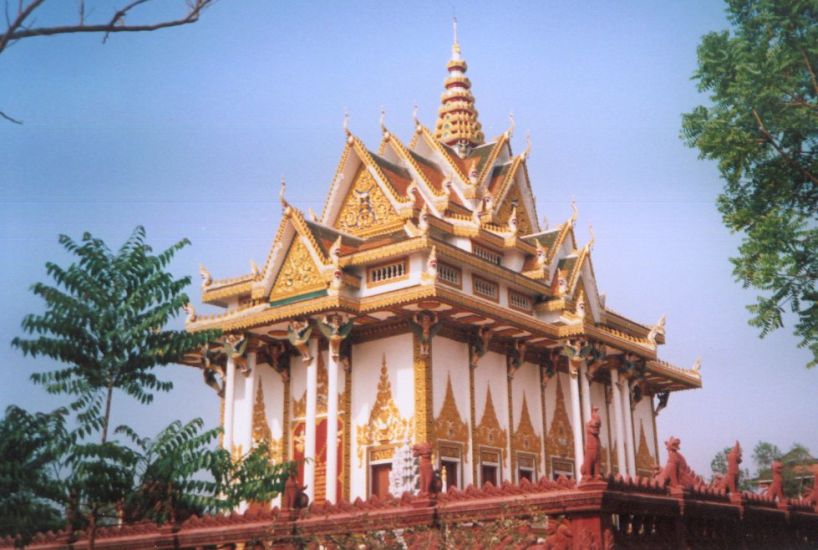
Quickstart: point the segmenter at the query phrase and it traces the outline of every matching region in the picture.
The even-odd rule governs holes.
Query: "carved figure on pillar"
[[[541,366],[542,372],[542,385],[545,386],[552,377],[556,375],[560,356],[561,356],[561,350],[559,347],[555,347],[548,350],[543,359],[543,362]]]
[[[654,410],[654,415],[658,415],[660,411],[667,407],[670,395],[670,391],[662,391],[657,394],[657,404]]]
[[[588,380],[591,381],[605,364],[606,351],[603,343],[593,342],[583,348],[582,352],[587,364],[587,372]]]
[[[280,374],[285,382],[289,380],[289,356],[287,353],[286,346],[281,342],[276,341],[276,342],[269,344],[266,349],[268,356],[269,363],[275,371]]]
[[[519,339],[514,341],[507,356],[507,374],[509,378],[513,378],[516,372],[520,367],[524,361],[527,344],[522,340]]]
[[[339,359],[341,351],[341,345],[344,339],[348,337],[353,327],[353,322],[347,319],[339,313],[335,313],[330,315],[325,316],[323,320],[318,322],[318,327],[320,331],[328,341],[331,355],[336,361]]]
[[[246,351],[249,340],[244,334],[230,334],[225,337],[224,349],[225,353],[228,357],[233,359],[234,363],[241,373],[247,376],[250,374],[250,370],[247,364],[247,361],[244,355]]]
[[[312,331],[312,327],[309,320],[305,319],[297,319],[290,322],[288,328],[288,338],[291,344],[298,350],[301,355],[302,359],[306,364],[312,361],[312,356],[309,350],[308,344]]]
[[[657,482],[662,485],[668,484],[672,488],[690,489],[698,485],[702,485],[703,481],[694,471],[690,469],[684,457],[680,452],[680,439],[672,436],[665,443],[668,458],[665,466],[654,479]]]
[[[486,326],[482,326],[477,329],[476,337],[473,337],[470,346],[470,366],[474,369],[478,364],[479,360],[489,351],[489,344],[492,337],[492,331]]]
[[[772,480],[771,484],[764,493],[765,497],[775,500],[782,501],[784,500],[782,471],[783,465],[779,460],[774,460],[771,466],[772,476]]]
[[[737,440],[734,446],[727,454],[727,474],[716,484],[716,488],[722,490],[729,492],[731,494],[739,494],[738,485],[739,483],[740,469],[739,465],[742,461],[742,451],[739,443]]]
[[[216,352],[210,349],[209,344],[204,344],[200,350],[201,361],[200,366],[203,372],[203,376],[205,383],[216,391],[219,397],[224,397],[226,372],[224,366],[214,362],[216,356]]]
[[[439,331],[441,327],[438,315],[433,312],[424,310],[415,314],[410,323],[412,330],[418,338],[420,343],[420,354],[425,357],[429,355],[430,351],[431,340]]]
[[[601,478],[600,460],[601,456],[600,454],[601,448],[599,436],[601,427],[601,419],[598,413],[598,407],[592,407],[591,417],[586,424],[585,435],[584,460],[581,467],[582,481],[593,480],[597,480]]]

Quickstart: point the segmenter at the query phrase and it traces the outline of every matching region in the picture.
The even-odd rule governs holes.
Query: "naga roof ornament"
[[[457,22],[454,18],[453,23],[454,38],[451,58],[447,65],[449,75],[444,83],[445,90],[442,96],[442,104],[439,110],[436,124],[434,137],[439,141],[451,147],[456,147],[459,155],[464,158],[471,148],[484,144],[484,136],[481,125],[478,119],[478,113],[474,106],[475,100],[471,90],[471,82],[465,75],[468,66],[461,56],[461,51],[457,36]]]

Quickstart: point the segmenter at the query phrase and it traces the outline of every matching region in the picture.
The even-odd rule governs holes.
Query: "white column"
[[[636,474],[632,416],[630,393],[630,384],[627,378],[623,379],[622,394],[626,442],[627,465],[629,475],[633,477]]]
[[[579,387],[578,381],[579,371],[572,362],[569,366],[569,371],[572,417],[572,428],[574,439],[575,467],[575,478],[578,480],[580,476],[580,470],[583,460],[584,450],[582,430],[582,422],[580,410]]]
[[[228,355],[226,366],[225,399],[223,434],[223,448],[227,450],[232,456],[233,438],[233,424],[235,395],[235,364],[232,358]]]
[[[338,472],[337,447],[338,425],[338,395],[339,363],[338,358],[333,357],[331,348],[329,352],[328,371],[327,422],[326,455],[326,500],[330,503],[337,503],[337,480]]]
[[[611,375],[612,399],[614,407],[614,419],[616,439],[616,448],[618,467],[619,473],[624,475],[627,470],[625,447],[625,435],[620,386],[619,374],[616,369],[611,369],[610,373]]]
[[[306,411],[305,444],[304,456],[307,461],[304,466],[304,483],[307,487],[305,491],[311,502],[314,500],[315,486],[316,434],[317,376],[318,348],[317,339],[313,338],[308,343],[309,349],[312,359],[306,367]]]
[[[240,431],[240,437],[235,439],[239,439],[238,444],[241,446],[243,454],[249,452],[253,445],[253,416],[255,401],[255,383],[257,375],[256,370],[256,351],[247,353],[246,360],[249,371],[247,375],[238,376],[239,383],[243,383],[243,395],[238,412],[234,417],[238,418],[238,425],[243,427],[244,429]],[[249,502],[243,502],[239,505],[238,512],[243,514],[249,507]]]
[[[579,376],[580,380],[580,387],[582,398],[583,427],[591,419],[591,403],[590,386],[587,374],[588,371],[586,363],[584,361],[581,363]]]

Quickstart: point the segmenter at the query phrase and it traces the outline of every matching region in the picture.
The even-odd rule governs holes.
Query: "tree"
[[[33,534],[39,531],[60,529],[63,525],[61,508],[65,505],[64,494],[58,478],[57,466],[63,451],[67,433],[65,422],[67,411],[63,409],[47,414],[42,413],[32,414],[16,406],[9,406],[0,422],[0,537],[14,535],[18,545],[27,544]]]
[[[133,478],[136,484],[124,501],[123,514],[126,521],[149,520],[158,523],[182,521],[193,514],[233,509],[246,500],[268,502],[283,491],[290,463],[271,464],[269,447],[264,443],[254,447],[248,454],[234,461],[226,449],[213,449],[212,444],[221,432],[220,428],[200,432],[204,424],[200,418],[186,424],[176,421],[163,430],[153,439],[141,438],[128,427],[118,429],[131,440],[137,449],[138,458],[134,464]]]
[[[77,427],[73,434],[74,443],[67,459],[73,475],[71,500],[75,511],[83,508],[89,524],[89,537],[92,546],[100,513],[106,506],[120,501],[133,483],[129,477],[135,458],[132,451],[115,442],[109,441],[111,412],[114,390],[119,390],[144,404],[152,402],[154,391],[169,391],[173,384],[159,379],[153,371],[157,367],[179,362],[185,352],[200,346],[219,335],[212,331],[196,333],[167,329],[167,325],[189,301],[183,289],[190,284],[190,277],[175,278],[165,270],[174,255],[190,242],[184,239],[155,256],[146,242],[144,228],[138,227],[118,251],[111,251],[104,242],[86,233],[78,243],[63,234],[58,240],[77,260],[65,269],[49,261],[45,266],[55,285],[35,283],[31,290],[45,301],[45,313],[25,316],[22,329],[34,338],[14,338],[12,344],[26,355],[46,357],[65,364],[51,371],[32,374],[32,381],[44,385],[49,393],[70,395],[73,399],[69,406],[76,415]],[[98,441],[89,440],[98,435]]]
[[[6,0],[5,10],[7,25],[6,31],[0,34],[0,54],[10,46],[23,39],[38,37],[80,33],[89,33],[102,34],[104,44],[112,33],[135,32],[146,32],[196,23],[205,9],[217,0],[185,0],[184,4],[178,3],[184,8],[177,17],[171,17],[163,19],[132,22],[136,8],[143,6],[152,0],[132,0],[121,8],[109,11],[105,10],[105,16],[89,20],[95,10],[94,7],[87,7],[85,0],[78,0],[76,20],[45,26],[35,26],[36,17],[46,3],[46,0],[18,0],[16,13],[12,15],[9,11],[8,0]],[[23,122],[0,111],[0,118],[18,124]]]
[[[794,333],[800,339],[799,346],[808,348],[813,356],[806,367],[818,365],[818,289],[818,104],[818,0],[780,2],[776,0],[726,0],[732,31],[705,34],[698,49],[698,68],[694,75],[700,91],[709,93],[711,106],[699,106],[683,116],[682,136],[688,145],[699,149],[700,157],[715,160],[726,185],[717,202],[727,228],[743,234],[738,256],[732,259],[736,280],[761,292],[755,303],[747,306],[752,315],[750,324],[759,328],[762,337],[784,325],[784,313],[788,310],[795,315]]]

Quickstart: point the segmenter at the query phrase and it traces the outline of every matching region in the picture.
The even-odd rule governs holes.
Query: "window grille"
[[[483,247],[479,245],[473,244],[472,248],[475,255],[489,262],[499,266],[502,265],[503,255],[490,249]]]
[[[445,284],[459,288],[462,288],[462,269],[440,262],[438,265],[438,280]]]
[[[474,294],[488,299],[494,301],[498,301],[499,297],[499,285],[495,282],[489,281],[476,276],[473,276],[473,292]]]
[[[399,260],[376,266],[370,267],[367,272],[367,280],[370,286],[385,283],[404,278],[408,275],[408,267],[406,257]]]
[[[514,309],[529,313],[533,310],[532,298],[529,296],[513,290],[509,290],[508,296],[509,306]]]

